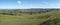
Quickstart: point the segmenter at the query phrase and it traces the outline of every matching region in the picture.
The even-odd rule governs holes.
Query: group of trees
[[[9,12],[4,12],[0,13],[0,14],[7,15],[17,15],[15,13]]]
[[[0,14],[7,15],[16,15],[20,13],[16,11],[15,11],[0,11]]]

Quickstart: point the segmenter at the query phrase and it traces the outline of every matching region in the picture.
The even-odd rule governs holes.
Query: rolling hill
[[[0,25],[60,25],[60,10],[58,11],[54,11],[43,13],[39,14],[27,15],[27,14],[22,16],[18,16],[10,15],[0,15]]]

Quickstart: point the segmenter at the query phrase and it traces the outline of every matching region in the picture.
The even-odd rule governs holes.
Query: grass
[[[16,16],[4,15],[0,15],[0,25],[35,25],[36,24],[37,25],[36,22],[39,23],[37,22],[41,20],[40,19],[36,20],[38,19],[29,19],[25,17],[27,16]]]
[[[29,15],[19,16],[7,15],[0,15],[0,25],[38,25],[42,22],[47,19],[47,15],[49,15],[51,20],[52,18],[57,17],[59,20],[60,18],[60,11],[53,11],[51,12],[44,13],[33,15]]]

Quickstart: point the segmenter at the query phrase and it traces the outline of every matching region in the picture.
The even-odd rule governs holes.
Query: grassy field
[[[41,13],[41,14],[29,15],[18,16],[8,15],[0,15],[0,25],[38,25],[42,22],[48,18],[49,15],[51,20],[55,17],[58,17],[56,18],[60,19],[60,11],[51,11],[53,12]]]
[[[27,18],[30,16],[12,16],[4,15],[0,15],[0,25],[37,25],[40,21],[40,19],[31,19]]]

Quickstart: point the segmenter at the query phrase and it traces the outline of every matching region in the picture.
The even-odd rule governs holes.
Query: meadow
[[[47,21],[45,20],[49,18],[50,22],[49,24],[52,25],[60,25],[60,16],[60,11],[50,11],[52,12],[48,12],[39,14],[33,14],[31,15],[27,14],[19,16],[11,15],[4,15],[0,14],[0,25],[39,25],[45,21]],[[53,18],[58,19],[59,19],[57,22],[59,22],[55,24],[52,20],[55,19]],[[43,24],[46,25],[48,24]],[[57,18],[55,18],[55,17],[56,17]]]

